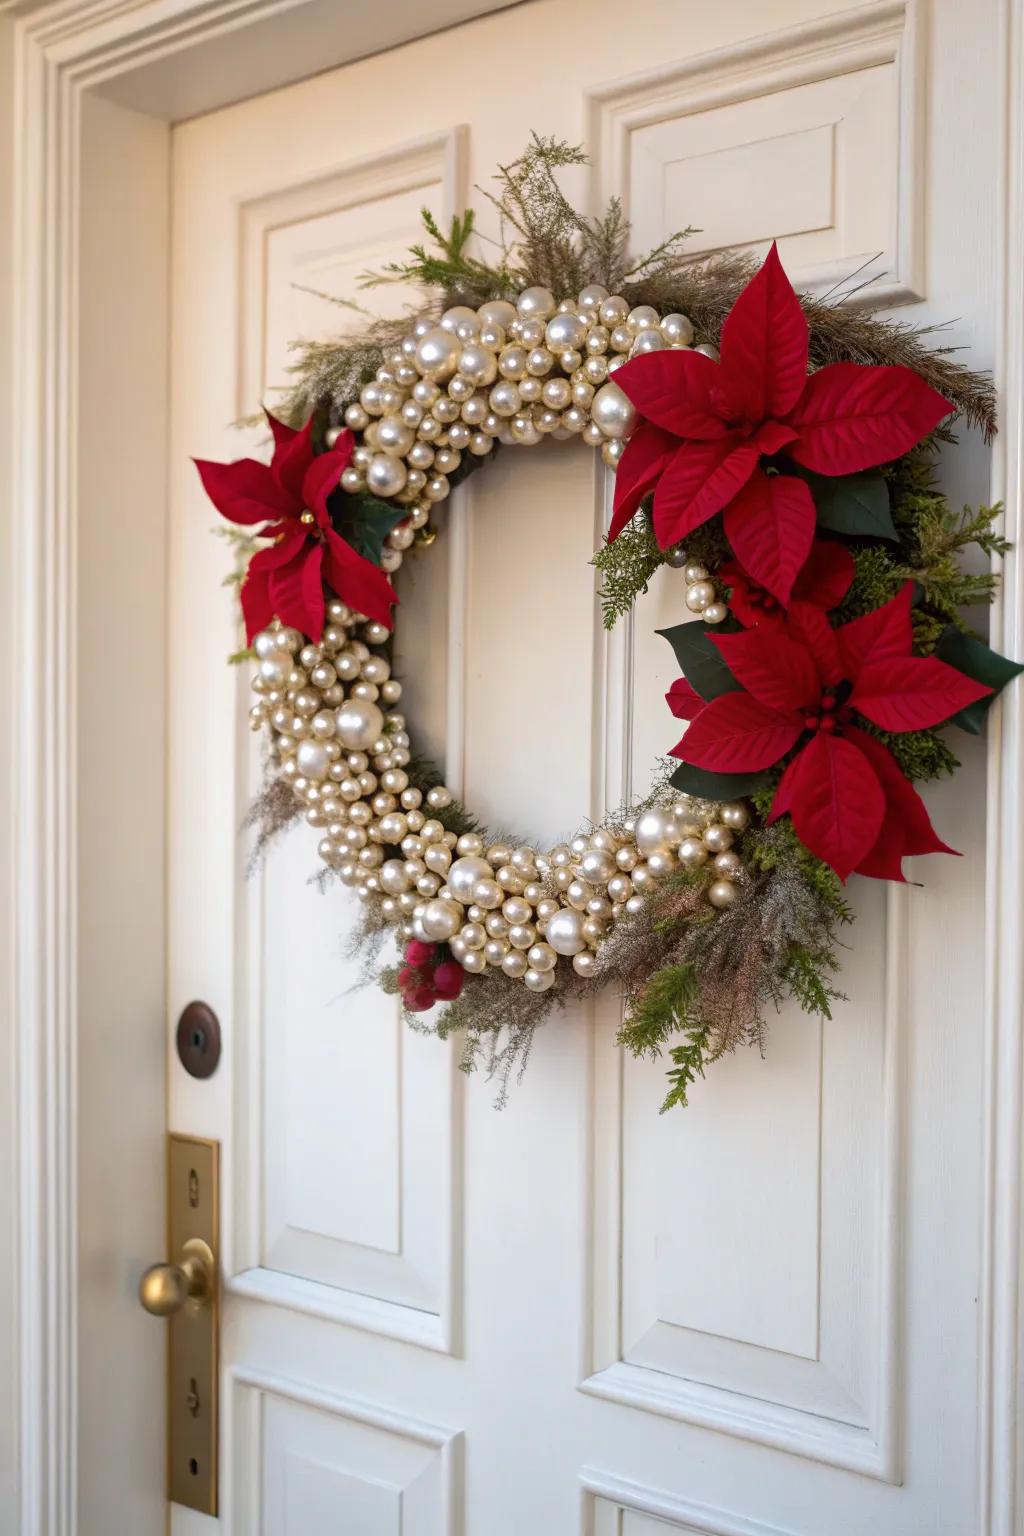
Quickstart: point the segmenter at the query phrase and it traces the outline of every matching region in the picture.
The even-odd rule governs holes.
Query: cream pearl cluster
[[[483,459],[497,443],[531,445],[549,434],[561,439],[576,435],[601,450],[605,464],[614,469],[637,420],[635,408],[613,381],[615,370],[633,356],[667,348],[690,348],[695,329],[684,314],[661,315],[650,305],[637,306],[593,283],[575,297],[557,301],[549,289],[531,285],[513,301],[488,301],[476,309],[458,304],[436,318],[421,316],[401,343],[387,351],[383,364],[344,412],[344,423],[359,439],[340,483],[348,493],[365,492],[409,508],[409,515],[387,536],[383,565],[393,572],[416,537],[428,541],[431,509],[449,496],[451,478],[467,453]],[[724,607],[704,573],[702,592],[711,592],[700,611],[712,623]],[[329,443],[344,429],[340,424],[330,428]],[[695,350],[717,357],[714,347],[698,346]]]
[[[389,636],[383,625],[356,614],[338,599],[329,599],[321,641],[308,644],[296,630],[275,625],[255,636],[253,729],[270,727],[284,777],[305,807],[306,820],[321,832],[319,856],[365,899],[379,902],[381,914],[404,938],[446,943],[466,972],[481,973],[492,967],[539,993],[555,985],[558,958],[566,956],[580,977],[594,973],[600,945],[622,913],[636,914],[657,881],[682,868],[712,864],[706,899],[720,909],[734,901],[743,866],[733,842],[750,821],[743,803],[716,804],[683,796],[544,851],[447,830],[436,814],[453,803],[452,792],[439,784],[424,792],[409,781],[410,741],[404,716],[395,710],[402,691],[382,650]]]

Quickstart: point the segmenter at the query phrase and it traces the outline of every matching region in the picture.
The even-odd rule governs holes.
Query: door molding
[[[6,739],[15,743],[12,887],[17,892],[7,1013],[15,1033],[17,1123],[15,1132],[18,1275],[15,1334],[19,1440],[19,1530],[26,1536],[73,1536],[77,1524],[76,1402],[78,1389],[77,1140],[89,1106],[78,1104],[76,735],[78,724],[73,645],[77,581],[78,325],[93,296],[81,268],[78,236],[83,106],[87,95],[160,60],[183,63],[230,31],[234,38],[243,93],[247,31],[278,17],[294,28],[316,0],[56,0],[42,7],[3,5],[14,21],[14,287],[12,452],[8,474],[11,507],[17,509],[11,580],[14,691]],[[1018,796],[1024,773],[1024,713],[1018,689],[994,713],[989,745],[988,992],[986,1001],[985,1200],[980,1329],[979,1536],[1020,1536],[1023,1511],[1017,1474],[1022,1449],[1015,1404],[1021,1349],[1021,1121],[1024,1050],[1024,967],[1016,946],[1024,915],[1024,816]],[[1019,280],[1024,250],[1024,0],[1000,0],[1005,67],[999,157],[1004,189],[999,255],[998,374],[1004,424],[994,454],[995,493],[1007,503],[1007,533],[1015,547],[1005,561],[1003,597],[993,612],[993,642],[1013,655],[1024,652],[1024,565],[1020,505],[1024,482],[1024,299]],[[128,383],[121,405],[139,409]]]

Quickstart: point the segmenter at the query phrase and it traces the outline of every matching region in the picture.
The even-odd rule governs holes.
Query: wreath
[[[558,169],[585,161],[580,149],[539,138],[498,177],[503,240],[496,266],[471,255],[472,213],[455,218],[446,233],[424,212],[429,243],[371,281],[417,279],[433,296],[422,314],[334,342],[304,345],[281,417],[270,415],[272,461],[196,462],[206,493],[238,531],[240,597],[256,696],[252,727],[269,732],[268,783],[253,809],[258,849],[300,815],[319,832],[323,877],[356,888],[365,905],[356,941],[382,986],[399,993],[408,1020],[443,1037],[460,1030],[467,1071],[482,1057],[504,1086],[551,1006],[614,984],[625,998],[620,1043],[637,1055],[670,1055],[668,1104],[681,1103],[707,1063],[743,1042],[763,1046],[768,1014],[787,998],[830,1018],[839,929],[852,918],[842,888],[850,874],[901,881],[906,857],[948,852],[915,786],[958,767],[945,726],[977,733],[997,692],[1022,667],[999,656],[967,625],[963,610],[992,599],[996,576],[960,566],[965,548],[1001,555],[997,506],[954,512],[936,482],[936,458],[958,417],[989,436],[996,429],[991,383],[923,342],[920,331],[825,298],[795,294],[773,245],[762,265],[735,253],[689,258],[684,230],[638,262],[627,259],[628,227],[615,200],[600,219],[579,215],[559,187]],[[495,454],[547,438],[582,438],[615,474],[613,520],[595,560],[606,625],[617,623],[663,565],[677,573],[680,622],[663,632],[682,673],[665,698],[685,726],[647,796],[549,849],[487,831],[414,748],[391,655],[396,569],[435,540],[434,516],[460,481]],[[389,934],[405,947],[401,965],[376,967]]]

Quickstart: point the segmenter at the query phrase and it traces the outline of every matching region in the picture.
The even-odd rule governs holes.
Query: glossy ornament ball
[[[351,751],[364,751],[380,738],[384,727],[384,716],[378,705],[371,700],[352,697],[338,709],[336,717],[337,736],[345,748]]]

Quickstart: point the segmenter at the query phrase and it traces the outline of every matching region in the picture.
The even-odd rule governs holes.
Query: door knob
[[[215,1283],[214,1255],[208,1245],[200,1239],[189,1239],[183,1246],[179,1262],[162,1262],[150,1266],[141,1277],[139,1288],[140,1301],[145,1310],[155,1316],[166,1317],[178,1312],[191,1301],[201,1306],[213,1298]]]

